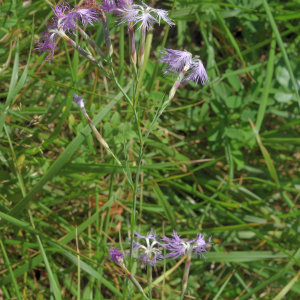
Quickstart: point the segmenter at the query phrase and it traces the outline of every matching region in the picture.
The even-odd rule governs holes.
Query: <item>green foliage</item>
[[[131,212],[136,211],[136,230],[143,234],[153,229],[159,234],[170,234],[175,229],[185,238],[191,240],[200,232],[214,242],[203,260],[193,257],[186,295],[198,299],[298,299],[300,292],[297,265],[300,259],[299,242],[299,190],[300,128],[299,105],[300,74],[299,47],[299,5],[298,1],[236,0],[214,1],[172,0],[155,2],[155,7],[171,10],[174,3],[173,18],[177,26],[169,28],[162,23],[146,38],[145,63],[136,91],[132,80],[133,73],[130,67],[127,27],[116,26],[116,17],[112,15],[107,19],[114,49],[113,66],[121,86],[132,100],[135,92],[138,96],[138,123],[131,106],[113,81],[102,74],[85,58],[60,40],[52,64],[44,63],[45,54],[39,56],[33,44],[54,14],[49,5],[55,1],[14,1],[4,0],[0,10],[0,219],[0,255],[2,266],[0,272],[0,292],[4,299],[143,299],[120,270],[105,259],[108,247],[121,244],[125,251],[129,249],[125,242],[135,222]],[[190,83],[180,86],[173,100],[160,117],[157,112],[176,79],[163,74],[163,67],[157,60],[158,52],[164,47],[185,50],[201,57],[211,81],[205,87]],[[152,299],[179,299],[184,266],[183,261],[167,259],[153,269]],[[85,97],[91,119],[127,172],[130,184],[121,169],[93,136],[89,126],[72,100],[73,91]],[[88,24],[86,31],[106,54],[102,23],[94,27]],[[133,264],[132,270],[147,294],[146,274]],[[134,207],[131,187],[137,178],[136,207]],[[78,43],[84,48],[89,45],[78,34]],[[137,122],[140,126],[144,148],[140,150],[141,142]],[[104,67],[109,73],[109,66],[103,62]],[[141,150],[144,156],[139,162]]]

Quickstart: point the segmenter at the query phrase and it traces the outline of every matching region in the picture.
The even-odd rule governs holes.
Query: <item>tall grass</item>
[[[204,259],[193,257],[185,299],[298,299],[300,294],[299,275],[300,254],[298,233],[300,216],[298,200],[300,187],[299,88],[299,4],[295,1],[250,1],[244,0],[208,1],[146,1],[150,5],[170,10],[174,4],[173,18],[177,26],[168,28],[165,24],[156,28],[146,39],[145,64],[137,87],[139,124],[143,135],[147,132],[164,95],[169,93],[175,79],[163,73],[163,66],[157,62],[158,51],[164,47],[189,51],[202,58],[211,81],[203,87],[192,83],[180,86],[175,97],[155,124],[145,141],[144,155],[139,169],[140,138],[132,109],[114,82],[105,78],[97,68],[61,40],[52,64],[44,62],[45,55],[40,56],[34,48],[34,41],[52,18],[54,1],[0,1],[0,13],[0,217],[0,299],[79,299],[83,300],[114,299],[142,299],[142,295],[127,281],[122,270],[105,259],[109,246],[127,247],[124,243],[134,229],[144,234],[152,228],[159,234],[169,234],[176,229],[183,238],[192,239],[198,232],[212,238],[213,243]],[[152,299],[180,299],[185,259],[159,261],[152,273]],[[132,70],[130,66],[127,27],[116,25],[116,17],[109,14],[108,22],[114,48],[113,63],[118,82],[132,98]],[[133,192],[121,168],[91,134],[91,129],[73,101],[73,91],[85,97],[88,112],[95,125],[135,182],[137,187]],[[106,54],[105,43],[101,22],[94,27],[87,26],[86,31]],[[148,295],[147,272],[133,263],[132,271]],[[78,34],[76,40],[84,50],[87,44]],[[136,208],[131,200],[136,196]]]

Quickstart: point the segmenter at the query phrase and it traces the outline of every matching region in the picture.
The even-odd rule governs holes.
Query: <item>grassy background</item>
[[[138,204],[138,229],[142,234],[154,229],[159,233],[170,234],[174,228],[184,237],[192,239],[199,231],[214,241],[206,260],[193,258],[186,299],[299,299],[300,287],[298,283],[300,258],[299,243],[299,164],[300,160],[299,115],[299,27],[300,6],[298,1],[252,0],[203,1],[177,0],[173,15],[176,25],[166,32],[165,25],[157,27],[147,39],[147,50],[150,55],[142,78],[139,96],[142,132],[149,127],[160,99],[173,86],[174,78],[163,76],[162,66],[156,62],[158,51],[165,42],[167,48],[186,49],[203,59],[211,82],[204,87],[190,83],[180,87],[175,98],[162,116],[149,137],[142,167]],[[32,43],[45,28],[45,24],[54,16],[50,6],[54,1],[0,1],[0,107],[0,218],[1,241],[0,246],[0,299],[120,299],[126,286],[122,271],[104,259],[107,246],[123,243],[128,236],[132,203],[132,194],[122,172],[90,133],[89,128],[72,99],[74,90],[85,97],[89,112],[108,143],[123,162],[127,160],[134,175],[138,152],[137,136],[131,110],[114,84],[107,80],[89,63],[60,40],[51,66],[43,61],[46,55],[38,56],[38,51],[30,51]],[[154,274],[153,298],[158,299],[178,299],[184,266],[182,260],[169,260],[159,262]],[[121,85],[130,87],[127,28],[115,25],[116,18],[110,15],[109,24],[115,53],[114,62]],[[101,24],[86,29],[105,50]],[[170,9],[173,1],[148,2],[157,7]],[[137,267],[136,272],[142,286],[146,287],[146,273]],[[131,299],[142,299],[133,289]],[[85,44],[78,35],[77,39],[83,48]],[[171,210],[166,209],[166,203],[170,203]],[[124,137],[127,157],[124,156]],[[170,272],[164,277],[164,270]]]

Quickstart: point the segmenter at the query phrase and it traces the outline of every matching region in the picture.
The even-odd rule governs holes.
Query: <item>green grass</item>
[[[193,257],[185,299],[298,299],[300,294],[299,273],[300,256],[299,221],[300,162],[299,67],[299,3],[295,1],[253,1],[235,0],[213,1],[167,0],[154,3],[156,7],[170,10],[176,26],[168,28],[164,22],[146,37],[145,64],[141,70],[140,81],[136,84],[130,65],[127,26],[116,26],[116,16],[109,16],[108,21],[113,48],[113,68],[120,84],[131,102],[136,94],[139,101],[135,112],[114,81],[104,77],[103,73],[66,43],[59,41],[53,63],[44,62],[45,56],[34,50],[34,42],[53,16],[49,1],[1,1],[0,18],[0,250],[0,299],[73,299],[88,300],[111,299],[143,299],[127,279],[122,270],[106,259],[107,247],[116,246],[127,251],[129,247],[125,243],[133,229],[144,234],[153,228],[157,233],[170,235],[174,229],[189,241],[201,232],[213,242],[204,258]],[[186,50],[202,58],[211,82],[203,87],[192,83],[181,85],[171,103],[159,118],[156,112],[174,84],[175,78],[163,75],[163,65],[157,61],[158,52],[163,47]],[[152,299],[180,299],[184,260],[166,259],[153,268]],[[74,92],[84,97],[89,116],[123,166],[124,172],[93,136],[89,126],[72,99]],[[107,53],[101,23],[87,26],[86,32],[95,39],[103,52]],[[147,272],[131,261],[127,264],[148,295]],[[74,38],[84,50],[88,45],[79,34]],[[139,44],[139,33],[135,33],[137,49]],[[109,64],[102,62],[106,71],[110,72]]]

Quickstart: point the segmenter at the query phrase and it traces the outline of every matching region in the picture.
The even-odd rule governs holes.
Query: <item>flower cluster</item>
[[[181,80],[181,83],[186,83],[193,80],[196,84],[200,81],[202,85],[206,84],[209,80],[209,78],[202,62],[197,55],[192,59],[192,54],[186,50],[184,51],[169,49],[165,49],[160,51],[160,56],[159,61],[167,65],[165,71],[165,75],[168,73],[173,73],[173,75],[182,73],[186,73],[186,77]]]
[[[58,48],[55,44],[58,37],[58,35],[56,32],[57,28],[57,24],[54,23],[47,26],[47,30],[43,31],[40,36],[40,37],[36,42],[37,44],[34,49],[36,50],[39,49],[40,51],[39,55],[43,54],[41,53],[49,52],[45,59],[47,61],[51,62],[53,59],[55,49]]]
[[[65,31],[69,31],[75,34],[76,25],[76,21],[80,22],[85,26],[88,24],[93,25],[93,22],[99,21],[99,13],[92,4],[93,1],[86,1],[85,5],[79,6],[75,6],[75,8],[71,10],[69,4],[66,2],[59,5],[55,5],[55,8],[53,8],[54,14],[55,14],[58,28],[60,28]]]
[[[165,248],[169,250],[171,252],[166,255],[167,258],[177,258],[186,254],[189,258],[190,257],[194,254],[195,255],[199,255],[199,257],[203,256],[205,259],[205,257],[202,252],[207,252],[207,247],[212,244],[211,243],[211,237],[207,243],[204,238],[204,235],[200,234],[197,234],[196,238],[192,240],[188,241],[184,241],[184,240],[180,238],[180,234],[179,236],[176,231],[173,231],[173,233],[170,238],[165,236],[161,240],[165,242]]]
[[[156,261],[164,259],[164,257],[159,247],[163,247],[163,244],[160,243],[157,238],[158,236],[155,232],[154,233],[152,228],[150,232],[147,235],[143,236],[136,232],[134,233],[134,237],[138,239],[144,239],[146,243],[146,245],[143,244],[138,241],[133,240],[133,253],[140,252],[137,256],[137,260],[141,263],[142,268],[146,268],[147,263],[151,266],[156,266]],[[130,240],[125,243],[130,244],[131,242]],[[126,252],[126,256],[130,254],[130,252]]]
[[[137,261],[141,263],[141,268],[146,268],[147,264],[151,266],[156,266],[157,260],[163,260],[164,257],[160,248],[164,248],[170,251],[166,256],[166,258],[171,258],[175,259],[181,256],[187,255],[188,259],[190,260],[192,256],[205,257],[202,252],[207,252],[207,248],[211,245],[211,237],[207,243],[202,234],[197,234],[196,238],[192,240],[188,241],[182,240],[175,230],[170,237],[163,236],[159,241],[157,234],[152,229],[147,235],[143,236],[136,232],[134,234],[134,238],[141,239],[145,240],[145,244],[138,241],[132,240],[133,246],[133,253],[139,252],[136,257]],[[107,258],[111,260],[117,265],[120,258],[120,256],[123,260],[123,255],[119,250],[115,249],[110,249],[109,252],[111,258]],[[126,244],[131,244],[131,240],[127,240]],[[129,256],[130,252],[128,251],[124,253]]]
[[[106,257],[107,259],[112,261],[117,265],[122,265],[124,264],[124,260],[122,252],[115,248],[110,247],[112,248],[108,249],[108,254],[109,252],[110,257]]]
[[[81,6],[78,6],[71,10],[69,3],[65,2],[52,8],[55,16],[52,20],[51,24],[47,26],[47,30],[42,33],[40,39],[36,40],[37,44],[35,49],[41,49],[40,54],[45,52],[49,52],[49,53],[45,60],[49,61],[49,64],[53,59],[54,51],[56,47],[55,43],[59,35],[61,36],[65,36],[65,32],[69,32],[75,35],[76,23],[77,21],[81,22],[84,26],[88,24],[93,25],[93,22],[100,20],[99,12],[96,8],[96,4],[95,0],[87,0],[85,4]]]
[[[128,23],[133,22],[136,24],[141,22],[139,29],[147,31],[153,28],[153,24],[158,23],[159,25],[162,19],[171,26],[175,23],[168,16],[168,11],[161,9],[156,9],[151,7],[147,5],[143,2],[141,2],[141,5],[133,4],[133,0],[104,0],[102,4],[103,10],[107,12],[114,12],[114,14],[118,16],[120,20],[118,24],[124,23]]]
[[[77,22],[81,23],[85,26],[89,24],[91,25],[95,22],[105,19],[105,15],[104,12],[112,12],[119,17],[119,24],[127,22],[132,28],[135,24],[140,23],[139,29],[141,28],[143,32],[153,29],[153,24],[158,23],[159,25],[162,19],[171,26],[175,24],[173,22],[168,16],[168,11],[161,9],[156,9],[149,6],[142,2],[141,5],[133,4],[133,0],[104,0],[103,3],[99,4],[94,0],[86,0],[84,5],[75,6],[72,10],[68,2],[64,2],[52,8],[55,15],[51,24],[47,26],[47,30],[43,32],[37,42],[35,49],[39,49],[41,54],[45,52],[49,52],[45,60],[49,61],[49,63],[53,60],[54,50],[57,48],[55,43],[59,35],[66,39],[69,38],[64,34],[67,32],[75,35],[75,31],[77,29]]]

